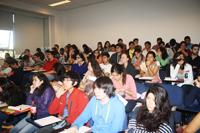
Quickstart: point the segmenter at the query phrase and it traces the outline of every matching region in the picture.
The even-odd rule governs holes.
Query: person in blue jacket
[[[109,77],[100,77],[95,81],[94,86],[94,92],[95,94],[90,101],[80,116],[76,119],[71,128],[67,129],[70,132],[77,132],[79,128],[89,121],[89,119],[93,123],[91,126],[92,132],[97,133],[116,133],[124,130],[126,123],[126,119],[125,108],[123,104],[114,93],[114,87],[112,81]]]

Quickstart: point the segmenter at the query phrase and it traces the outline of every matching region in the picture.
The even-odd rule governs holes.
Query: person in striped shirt
[[[129,121],[128,130],[127,128],[127,133],[171,133],[173,132],[171,128],[168,124],[168,122],[170,115],[170,106],[168,98],[168,95],[165,89],[161,86],[157,85],[154,85],[150,87],[146,94],[146,96],[145,101],[143,105],[135,109],[133,113],[132,117]]]

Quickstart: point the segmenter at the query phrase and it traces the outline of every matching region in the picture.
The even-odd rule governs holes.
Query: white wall
[[[59,25],[55,25],[55,27],[59,27],[56,32],[55,42],[59,42],[60,44],[64,45],[68,43],[74,43],[80,46],[84,43],[86,43],[95,48],[98,41],[104,41],[108,40],[112,43],[116,42],[118,38],[123,38],[125,43],[127,43],[134,38],[137,37],[140,39],[140,43],[143,44],[143,42],[149,40],[154,44],[157,37],[162,37],[167,43],[173,36],[179,41],[183,40],[185,35],[191,35],[193,43],[199,43],[200,41],[199,33],[200,33],[200,0],[111,0],[111,1],[80,8],[62,12],[61,21]]]

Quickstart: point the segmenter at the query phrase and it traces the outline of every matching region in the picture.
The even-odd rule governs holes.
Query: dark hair
[[[143,44],[147,44],[151,46],[151,42],[149,41],[147,41]]]
[[[111,73],[116,72],[114,73],[121,74],[122,74],[122,80],[123,86],[126,82],[126,74],[124,66],[120,64],[116,64],[112,65],[111,69]]]
[[[161,53],[161,58],[165,60],[167,57],[168,59],[168,54],[166,49],[164,47],[160,47],[157,49],[160,49]]]
[[[119,37],[118,42],[123,41],[123,40],[124,39],[120,38]]]
[[[94,75],[97,77],[97,78],[105,75],[101,68],[99,64],[93,56],[88,60],[89,62],[90,64],[91,62],[91,66],[93,70]]]
[[[147,108],[146,101],[145,99],[145,102],[141,107],[138,112],[136,120],[137,120],[137,126],[139,126],[139,124],[142,124],[147,131],[150,132],[156,132],[159,128],[160,124],[161,124],[168,121],[170,114],[171,109],[168,98],[168,94],[164,88],[162,86],[158,85],[152,85],[154,86],[150,86],[149,90],[147,91],[146,96],[147,97],[149,93],[152,93],[154,95],[155,99],[155,104],[156,106],[153,112],[151,113],[150,114]]]
[[[60,55],[64,55],[65,50],[63,49],[65,48],[60,48],[59,53],[60,51]]]
[[[76,55],[79,55],[83,62],[84,60],[85,62],[85,55],[84,57],[83,53],[79,53]]]
[[[108,77],[106,76],[102,76],[104,77],[100,77],[95,80],[94,85],[99,88],[104,90],[104,91],[109,97],[110,98],[114,96],[114,92],[115,88],[114,88],[112,80]]]
[[[37,77],[40,81],[44,81],[43,82],[34,92],[37,94],[35,95],[41,96],[48,87],[50,87],[52,90],[52,87],[48,79],[45,74],[41,73],[35,73],[32,78],[32,81],[34,77]]]
[[[84,44],[82,45],[83,51],[85,54],[88,54],[92,52],[92,49],[86,44]]]
[[[71,79],[72,83],[73,86],[77,88],[78,86],[79,88],[80,80],[79,75],[76,73],[72,71],[67,71],[69,72],[65,72],[62,77],[61,79],[62,83],[66,77],[67,78]],[[76,84],[75,85],[75,83],[76,83]]]
[[[5,62],[10,66],[16,64],[18,64],[18,61],[12,57],[8,57],[7,59],[5,59],[4,63]]]
[[[61,81],[62,74],[63,75],[66,71],[64,65],[58,62],[54,64],[54,69],[56,73],[55,78],[56,81]]]
[[[180,62],[180,59],[176,59],[181,55],[183,55],[184,57],[184,65],[183,63],[180,67],[181,70],[183,70],[186,63],[185,61],[185,57],[184,54],[182,52],[178,52],[174,54],[172,65],[175,67],[177,64],[179,60]]]
[[[155,52],[151,51],[149,51],[146,56],[145,60],[147,60],[147,58],[149,54],[153,55],[154,58],[156,58],[156,56]]]
[[[106,41],[104,45],[104,48],[109,48],[110,46],[110,42],[108,41]],[[108,42],[109,46],[107,47],[106,45]]]
[[[101,54],[102,56],[106,56],[108,59],[110,56],[111,55],[107,52],[102,52]]]
[[[115,45],[117,46],[115,47],[121,47],[119,48],[123,49],[123,45],[119,43]]]
[[[190,36],[186,36],[185,35],[184,40],[188,39],[191,40]]]
[[[193,44],[191,48],[192,50],[194,47],[198,47],[199,49],[199,45],[197,44]]]

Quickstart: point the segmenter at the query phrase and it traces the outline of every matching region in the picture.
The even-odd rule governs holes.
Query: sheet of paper
[[[92,131],[92,129],[91,128],[86,126],[83,126],[79,128],[78,133],[91,133]],[[61,133],[71,133],[69,130],[65,129],[64,131],[58,132]]]
[[[54,116],[50,116],[48,117],[43,118],[33,121],[36,123],[41,126],[44,126],[49,125],[60,121],[62,120]]]
[[[121,102],[125,105],[124,106],[126,106],[126,104],[129,102],[121,96],[122,95],[116,94]]]

